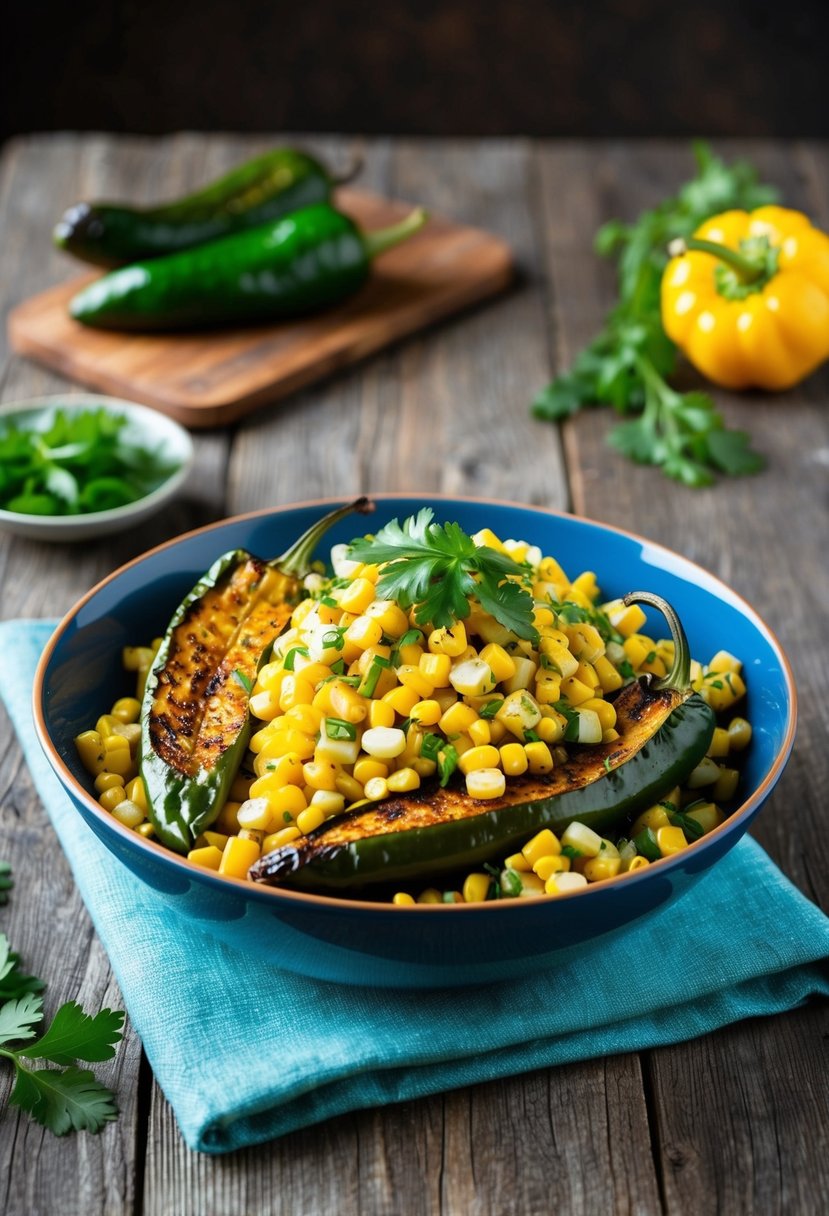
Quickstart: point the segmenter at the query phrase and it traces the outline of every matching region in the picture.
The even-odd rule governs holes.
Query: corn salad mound
[[[243,879],[258,857],[320,827],[333,815],[461,773],[468,795],[482,802],[502,795],[510,778],[528,772],[542,775],[567,759],[567,743],[598,744],[618,738],[612,694],[640,675],[665,676],[673,660],[673,642],[644,635],[645,612],[618,600],[602,603],[595,573],[586,570],[571,581],[556,560],[523,541],[501,541],[486,528],[472,539],[511,557],[525,568],[522,579],[533,595],[537,644],[518,638],[471,599],[469,616],[448,628],[417,627],[414,613],[376,595],[380,568],[351,561],[345,544],[332,549],[333,578],[316,571],[305,579],[306,592],[257,677],[248,706],[259,725],[252,735],[247,760],[212,828],[201,835],[187,858],[197,865]],[[457,888],[395,892],[393,904],[475,902],[498,898],[553,896],[640,869],[685,848],[725,819],[720,806],[734,799],[740,772],[728,762],[751,741],[750,723],[730,712],[746,693],[739,659],[721,650],[705,665],[692,660],[692,686],[721,717],[706,758],[691,773],[686,786],[638,816],[623,839],[604,839],[583,824],[573,823],[559,837],[545,828],[499,865],[466,875]],[[149,647],[126,648],[123,667],[136,673],[136,697],[123,697],[75,742],[102,806],[124,825],[149,838],[154,834],[138,769],[140,700],[159,640]]]

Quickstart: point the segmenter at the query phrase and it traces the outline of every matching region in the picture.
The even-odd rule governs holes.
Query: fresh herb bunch
[[[37,1027],[43,1017],[42,981],[22,972],[19,955],[11,951],[6,936],[0,932],[0,1058],[11,1062],[15,1071],[15,1083],[9,1101],[27,1111],[35,1120],[58,1136],[73,1130],[100,1131],[105,1123],[118,1117],[114,1094],[96,1079],[92,1071],[77,1067],[77,1061],[98,1062],[112,1058],[122,1033],[124,1013],[105,1009],[94,1016],[87,1015],[77,1003],[70,1001],[60,1007],[46,1030],[37,1038]],[[6,889],[11,885],[9,863],[0,862],[0,869]],[[47,1061],[59,1068],[32,1066],[31,1061]]]
[[[762,468],[762,458],[750,449],[750,438],[743,432],[727,429],[710,395],[700,391],[679,393],[666,382],[675,367],[677,349],[663,330],[660,311],[660,282],[668,259],[667,245],[673,238],[690,236],[705,219],[729,209],[751,210],[776,201],[775,189],[758,182],[755,170],[744,161],[727,165],[701,142],[694,145],[698,173],[675,196],[641,215],[632,226],[615,220],[604,225],[595,237],[598,253],[618,259],[619,301],[595,339],[579,353],[570,371],[559,376],[532,402],[534,416],[555,421],[566,418],[585,406],[608,405],[621,414],[638,414],[636,418],[618,425],[608,436],[613,446],[636,462],[660,466],[667,476],[692,487],[712,484],[715,472],[740,476]]]
[[[350,547],[351,560],[383,566],[377,585],[379,596],[397,601],[404,609],[415,608],[415,619],[420,625],[431,624],[434,628],[449,627],[470,615],[469,598],[473,597],[500,623],[519,637],[537,642],[537,632],[533,623],[533,600],[523,583],[528,570],[508,556],[485,546],[479,546],[455,523],[437,524],[431,508],[424,508],[401,524],[395,518],[374,536],[356,539]]]
[[[30,429],[11,423],[0,433],[0,507],[8,511],[48,516],[93,513],[125,505],[145,496],[160,485],[174,470],[175,466],[150,449],[127,442],[123,434],[127,421],[126,417],[102,409],[73,411],[57,410],[45,429]]]

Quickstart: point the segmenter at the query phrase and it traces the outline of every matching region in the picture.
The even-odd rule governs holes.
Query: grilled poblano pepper
[[[275,220],[303,207],[330,201],[333,188],[351,178],[360,165],[358,161],[340,177],[335,179],[321,162],[300,150],[285,148],[270,151],[243,164],[197,192],[173,202],[153,207],[138,207],[104,202],[78,203],[68,209],[54,229],[54,244],[83,261],[107,268],[170,254]]]
[[[70,316],[87,325],[111,330],[168,331],[273,321],[301,315],[337,304],[356,292],[367,280],[373,258],[416,232],[427,220],[421,208],[389,228],[364,233],[349,217],[327,204],[316,204],[272,222],[154,260],[137,262],[115,270],[83,288],[69,303]]]
[[[532,834],[546,827],[558,832],[576,820],[603,834],[655,803],[689,775],[708,750],[715,725],[713,710],[690,688],[690,655],[684,631],[673,609],[662,599],[645,591],[626,596],[625,603],[644,602],[661,609],[670,624],[675,649],[672,669],[662,680],[641,679],[624,687],[614,701],[620,738],[602,745],[574,747],[569,760],[545,775],[509,778],[503,797],[485,801],[472,799],[459,784],[426,788],[348,812],[307,835],[264,856],[250,870],[250,878],[268,884],[329,891],[355,889],[371,883],[414,880],[498,859],[522,846]]]
[[[214,821],[223,805],[247,749],[250,732],[248,699],[260,665],[266,660],[273,642],[287,623],[301,592],[301,578],[307,573],[313,552],[323,533],[338,520],[355,510],[365,513],[373,507],[365,497],[322,518],[280,557],[267,562],[239,549],[222,555],[180,604],[171,621],[147,681],[141,712],[141,775],[146,792],[149,816],[162,843],[179,852],[189,851],[196,836]]]

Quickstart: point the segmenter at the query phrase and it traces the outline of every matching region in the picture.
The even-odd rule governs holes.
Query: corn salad
[[[642,673],[665,676],[673,659],[673,642],[644,635],[645,615],[640,606],[601,601],[596,575],[587,570],[570,579],[557,561],[522,541],[504,541],[485,528],[472,539],[522,563],[533,598],[537,644],[519,639],[472,600],[470,616],[444,629],[423,628],[398,603],[376,596],[380,568],[350,561],[346,545],[332,550],[333,578],[315,572],[305,580],[306,592],[257,677],[248,705],[258,725],[251,738],[249,757],[212,829],[203,833],[188,856],[192,863],[243,879],[258,857],[319,828],[333,815],[460,774],[470,797],[483,801],[501,796],[512,776],[547,773],[566,759],[568,742],[593,745],[618,739],[612,694]],[[399,891],[392,900],[397,905],[559,895],[597,881],[631,873],[684,848],[724,820],[720,804],[733,800],[740,772],[729,761],[751,741],[750,723],[730,713],[746,692],[739,659],[719,650],[706,665],[692,661],[692,686],[721,717],[706,758],[692,771],[686,786],[639,816],[624,839],[610,840],[575,822],[559,838],[546,828],[501,864],[468,874],[458,890]],[[75,742],[102,805],[125,826],[152,837],[138,764],[140,700],[158,641],[125,650],[124,667],[136,672],[136,696],[122,698]]]

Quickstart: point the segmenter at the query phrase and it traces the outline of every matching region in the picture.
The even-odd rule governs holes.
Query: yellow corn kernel
[[[299,705],[311,705],[315,695],[315,687],[300,674],[292,673],[287,673],[281,684],[279,696],[279,708],[284,713]]]
[[[347,628],[344,635],[344,642],[364,652],[369,648],[377,645],[380,641],[383,633],[382,626],[378,620],[368,616],[363,615],[357,617]]]
[[[563,728],[558,720],[552,717],[542,717],[537,725],[535,729],[541,741],[547,744],[556,743],[561,739],[563,732]]]
[[[610,856],[600,855],[586,861],[582,871],[585,878],[590,882],[595,882],[614,877],[620,872],[622,863],[621,858]]]
[[[393,601],[374,600],[366,609],[366,614],[378,622],[384,634],[390,638],[399,638],[409,629],[409,621],[403,610]]]
[[[211,870],[218,871],[222,860],[223,853],[217,848],[213,846],[205,846],[188,851],[187,860],[194,864]]]
[[[292,842],[300,837],[301,833],[298,827],[292,824],[266,836],[261,845],[263,855],[273,851],[283,846]]]
[[[552,771],[554,764],[553,757],[548,744],[542,741],[525,744],[524,749],[527,756],[529,773],[539,775]]]
[[[95,726],[96,731],[100,734],[103,739],[110,737],[114,732],[115,725],[120,721],[111,714],[102,714],[97,720]]]
[[[353,769],[353,777],[364,787],[369,780],[375,778],[387,778],[389,771],[388,765],[379,760],[367,755],[358,758]]]
[[[427,888],[418,895],[416,901],[419,904],[441,904],[444,900],[441,892],[435,888]]]
[[[402,754],[406,748],[406,736],[402,729],[397,728],[375,727],[365,731],[362,738],[362,748],[369,756],[382,761],[393,759]]]
[[[363,798],[364,794],[363,786],[352,776],[345,772],[338,772],[335,777],[335,787],[337,792],[343,795],[346,802],[354,802]]]
[[[522,873],[531,870],[531,864],[524,856],[522,852],[518,852],[506,858],[504,864],[505,869],[510,869]]]
[[[126,827],[135,830],[145,819],[145,812],[139,807],[128,799],[124,798],[112,809],[112,816]]]
[[[729,754],[730,746],[730,741],[728,731],[724,728],[716,727],[713,733],[711,742],[707,751],[706,755],[713,758],[723,758]]]
[[[500,764],[505,774],[510,777],[520,776],[527,771],[529,762],[523,745],[516,742],[512,742],[503,745],[499,750]]]
[[[388,788],[387,779],[380,777],[374,777],[365,783],[364,792],[366,798],[370,801],[378,801],[387,797],[388,793]]]
[[[604,655],[593,662],[594,669],[599,680],[599,684],[604,694],[608,693],[616,690],[622,686],[623,678],[619,672]]]
[[[627,659],[635,670],[639,671],[651,652],[655,652],[655,646],[651,639],[639,634],[633,634],[626,637],[622,647]]]
[[[598,677],[592,664],[580,659],[578,668],[574,674],[574,678],[593,690],[597,689],[600,683]]]
[[[540,708],[532,695],[525,690],[516,690],[507,696],[496,714],[496,720],[500,722],[514,735],[522,741],[527,730],[534,729],[542,716]]]
[[[136,833],[147,839],[152,839],[155,835],[155,830],[154,825],[150,822],[145,821],[136,828]]]
[[[143,781],[140,777],[136,777],[126,785],[126,791],[127,797],[142,809],[146,815],[148,809],[145,789]]]
[[[709,672],[704,675],[700,693],[707,702],[717,713],[729,708],[744,696],[746,688],[741,676],[735,672]]]
[[[578,659],[570,652],[565,642],[560,641],[551,637],[541,637],[539,647],[540,652],[552,667],[553,671],[563,679],[573,676],[579,665]]]
[[[241,878],[246,878],[249,867],[260,857],[260,847],[257,842],[237,836],[230,838],[223,852],[219,866],[219,873],[226,876]]]
[[[303,770],[305,784],[314,790],[321,790],[334,791],[336,787],[335,780],[338,769],[334,764],[326,761],[314,761],[305,762]]]
[[[352,686],[340,680],[334,680],[330,687],[329,702],[333,716],[340,718],[349,723],[354,724],[362,722],[368,714],[368,704],[366,698],[362,697]]]
[[[668,810],[660,804],[656,804],[640,814],[634,822],[630,830],[631,836],[635,836],[646,827],[656,831],[661,827],[670,825]]]
[[[664,826],[658,829],[656,833],[658,846],[662,857],[670,856],[687,848],[687,841],[680,827]]]
[[[257,797],[246,801],[241,804],[237,813],[237,821],[240,828],[245,829],[269,830],[273,815],[269,800],[265,797]]]
[[[420,776],[416,770],[412,767],[407,766],[396,770],[387,779],[387,787],[389,791],[397,793],[410,792],[420,787],[421,781]]]
[[[478,769],[495,768],[500,764],[500,755],[497,749],[490,745],[473,746],[460,757],[458,766],[465,776]]]
[[[429,726],[436,725],[439,721],[442,715],[441,707],[437,701],[433,699],[427,699],[421,701],[412,708],[410,716],[412,720],[424,726]]]
[[[400,685],[383,696],[383,701],[394,709],[396,713],[404,717],[408,717],[420,699],[418,693],[412,689]]]
[[[686,818],[694,820],[706,834],[724,822],[724,815],[712,801],[691,806],[683,812]]]
[[[447,736],[466,732],[478,716],[475,710],[461,702],[456,702],[443,713],[438,724],[443,733]]]
[[[430,777],[436,772],[437,766],[435,761],[421,756],[412,760],[409,766],[414,769],[421,779]]]
[[[646,868],[650,864],[647,858],[640,856],[634,856],[627,865],[626,873],[632,873],[638,870]]]
[[[137,722],[140,712],[141,705],[137,698],[131,697],[125,697],[117,700],[112,707],[111,715],[124,724],[132,724]]]
[[[127,799],[123,784],[112,786],[102,792],[99,796],[98,801],[105,809],[111,812],[117,807],[119,803]]]
[[[481,746],[491,743],[491,729],[489,721],[483,719],[479,719],[468,726],[468,734],[474,745]]]
[[[307,733],[289,726],[273,735],[259,753],[265,766],[269,761],[276,761],[290,755],[301,761],[312,759],[316,744],[315,734]]]
[[[284,713],[282,720],[288,729],[296,729],[306,734],[313,736],[319,731],[323,714],[312,705],[299,704],[294,706]]]
[[[229,801],[225,803],[215,821],[215,827],[229,836],[236,834],[239,829],[238,821],[236,816],[241,803]]]
[[[307,800],[302,788],[293,784],[287,784],[267,794],[268,802],[274,823],[287,823],[294,819],[307,805]]]
[[[202,847],[213,846],[219,849],[221,854],[230,836],[209,830],[202,833],[196,838],[195,847]]]
[[[419,664],[424,652],[423,647],[418,643],[412,642],[400,646],[398,650],[398,662],[402,665],[419,668]]]
[[[444,653],[425,653],[419,659],[418,666],[421,673],[433,688],[448,688],[452,661],[451,657]]]
[[[108,789],[116,787],[124,787],[125,783],[122,775],[105,771],[103,771],[95,778],[94,787],[98,795]]]
[[[248,705],[252,715],[262,721],[270,722],[282,712],[280,701],[281,690],[284,680],[280,682],[279,689],[273,688],[253,693],[249,699]],[[285,678],[286,680],[291,673],[286,673]]]
[[[358,616],[366,611],[370,604],[374,602],[376,592],[374,583],[363,577],[359,577],[352,580],[346,587],[341,589],[337,596],[340,607],[345,611]]]
[[[613,728],[602,731],[602,737],[601,742],[605,743],[617,741],[620,737],[619,731]]]
[[[493,767],[487,767],[471,770],[466,776],[466,790],[470,797],[481,800],[486,800],[500,797],[504,794],[506,786],[505,775],[500,769]],[[497,753],[496,749],[491,749]]]
[[[470,538],[477,547],[486,547],[503,554],[507,552],[502,542],[492,530],[488,528],[481,529]]]
[[[514,659],[502,646],[495,643],[490,643],[484,647],[480,653],[479,658],[490,668],[496,683],[500,683],[513,677],[516,669]]]
[[[598,856],[602,849],[602,840],[597,833],[587,826],[576,821],[568,825],[561,837],[561,846],[569,846],[581,855],[580,861]]]
[[[560,854],[548,854],[541,857],[533,864],[532,869],[535,874],[545,882],[555,873],[566,872],[572,867],[570,857]]]
[[[584,702],[593,699],[593,688],[580,680],[574,676],[570,676],[561,681],[561,694],[568,702],[571,706],[578,706]]]
[[[707,668],[708,672],[713,672],[724,673],[728,672],[735,673],[740,673],[742,669],[742,662],[730,653],[724,650],[719,650],[712,658],[709,663]]]
[[[146,647],[125,647],[122,651],[122,665],[124,670],[136,672],[148,668],[152,663],[154,656],[154,651]]]
[[[255,842],[260,848],[265,836],[264,829],[241,828],[238,833],[238,838]]]
[[[393,706],[385,701],[372,699],[368,703],[368,723],[369,727],[393,727],[396,718],[396,714]]]
[[[603,606],[605,611],[614,627],[624,638],[628,638],[638,633],[644,625],[646,620],[646,614],[639,605],[635,604],[625,607],[622,602],[619,600]]]
[[[489,692],[495,687],[495,681],[489,666],[476,656],[473,651],[473,656],[459,659],[453,666],[450,676],[450,683],[457,693],[462,696],[476,697]]]
[[[276,790],[290,784],[300,786],[304,783],[303,762],[296,753],[289,752],[278,758],[266,761],[263,775],[251,784],[248,789],[247,797],[268,796]]]
[[[685,784],[688,789],[697,789],[707,786],[713,786],[720,776],[720,768],[715,761],[705,756],[687,777]]]
[[[306,835],[315,830],[325,822],[326,818],[324,811],[321,807],[311,805],[299,813],[296,823],[300,831]]]
[[[396,669],[398,679],[403,686],[417,694],[418,699],[426,699],[431,697],[434,690],[434,687],[423,674],[418,666],[402,663]]]
[[[532,868],[541,857],[548,856],[555,856],[561,854],[561,845],[557,837],[548,829],[542,829],[522,848],[521,853],[526,863]],[[519,868],[514,864],[515,858],[509,858],[505,864],[510,868]]]
[[[473,872],[466,877],[462,889],[463,901],[469,903],[482,902],[486,901],[492,881],[488,874],[479,872]]]
[[[733,768],[721,767],[720,774],[711,788],[711,795],[716,803],[729,803],[735,796],[739,780],[739,771]]]
[[[561,697],[561,678],[556,674],[543,669],[536,675],[534,694],[536,701],[541,705],[554,705]]]
[[[739,716],[731,719],[727,728],[729,739],[730,749],[736,751],[743,751],[751,740],[752,730],[750,723],[745,719]]]
[[[87,730],[78,735],[74,741],[81,761],[89,773],[95,775],[99,774],[103,771],[105,757],[102,738],[96,730]]]
[[[594,697],[587,701],[581,703],[579,707],[580,711],[591,710],[596,713],[603,731],[608,730],[615,727],[617,718],[616,712],[614,706],[609,702],[601,698]]]
[[[116,735],[104,739],[105,770],[109,772],[118,774],[124,777],[131,777],[135,775],[135,767],[129,745],[126,740]]]
[[[533,898],[542,895],[545,889],[545,885],[539,877],[531,872],[521,872],[519,875],[522,887],[520,895],[523,897]]]
[[[405,892],[398,892],[393,896],[392,903],[397,906],[414,906],[416,901],[411,895]]]
[[[451,658],[457,658],[463,653],[467,646],[467,637],[465,628],[462,622],[457,622],[450,628],[446,627],[434,630],[429,636],[427,645],[431,653],[447,655]]]

